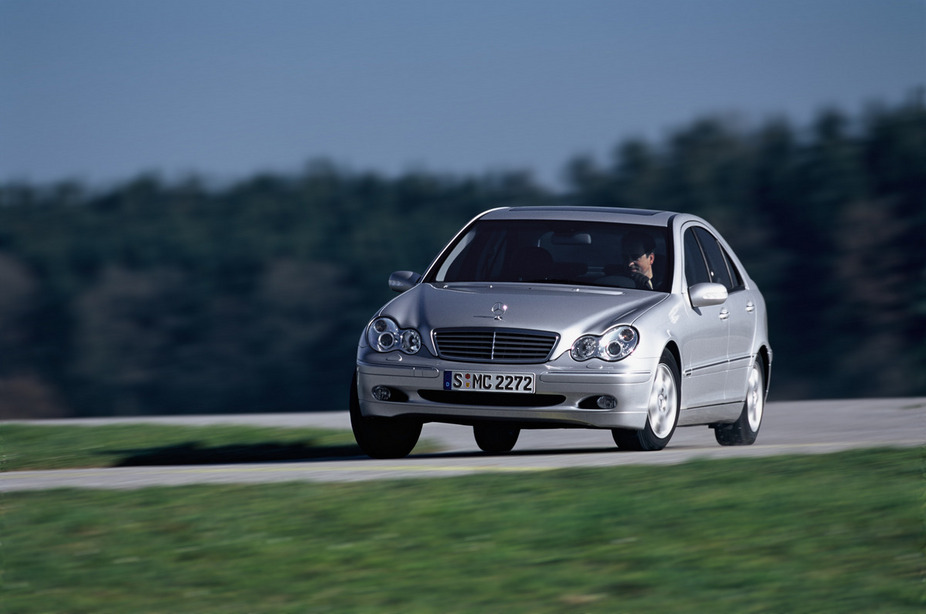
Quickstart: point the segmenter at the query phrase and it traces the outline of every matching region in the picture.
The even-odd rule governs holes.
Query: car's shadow
[[[111,466],[119,467],[240,464],[294,462],[312,462],[369,459],[356,444],[334,445],[316,445],[309,442],[287,443],[268,442],[219,446],[209,446],[197,441],[190,441],[179,444],[135,449],[102,451],[101,455],[116,457]],[[449,459],[552,456],[605,454],[632,454],[612,446],[606,446],[515,450],[505,453],[487,453],[476,449],[472,450],[431,451],[413,452],[407,459],[428,459],[432,460]],[[683,445],[672,449],[684,449]]]
[[[621,451],[615,447],[573,447],[571,448],[529,449],[521,450],[516,449],[505,453],[489,453],[479,450],[465,451],[459,450],[440,452],[414,454],[408,458],[429,459],[507,457],[555,456],[564,455],[614,453]]]
[[[117,467],[185,465],[234,464],[285,462],[331,460],[364,457],[363,453],[357,445],[316,445],[309,442],[285,443],[269,442],[215,446],[205,445],[197,441],[190,441],[185,443],[157,447],[123,450],[108,450],[100,454],[117,457],[112,465]]]
[[[409,458],[427,459],[458,458],[517,457],[550,456],[611,454],[641,454],[648,455],[657,454],[661,452],[645,452],[620,449],[615,446],[597,446],[593,447],[582,447],[560,448],[514,450],[506,453],[489,453],[478,450],[468,451],[457,450],[445,452],[424,453],[418,454],[413,453]],[[671,445],[664,451],[685,451],[702,449],[702,446],[682,445]]]

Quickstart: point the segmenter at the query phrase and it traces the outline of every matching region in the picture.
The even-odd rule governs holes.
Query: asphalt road
[[[490,472],[517,473],[576,467],[682,463],[697,459],[756,457],[787,454],[822,454],[856,448],[926,446],[926,398],[905,398],[769,403],[756,445],[743,447],[719,447],[712,433],[707,427],[679,428],[666,450],[658,452],[619,452],[608,431],[578,430],[548,430],[524,431],[511,454],[494,456],[479,452],[469,427],[426,424],[421,437],[440,443],[441,453],[415,454],[400,460],[374,460],[363,457],[316,459],[292,462],[182,466],[135,467],[71,470],[7,472],[0,474],[0,492],[62,488],[125,489],[207,483],[259,483],[301,481],[355,481],[449,476]],[[227,423],[295,427],[350,428],[346,412],[323,413],[153,418],[112,420],[98,419],[46,421],[42,423],[89,425],[118,422],[139,422],[196,425]]]

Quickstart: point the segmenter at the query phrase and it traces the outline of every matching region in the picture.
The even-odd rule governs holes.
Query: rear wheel
[[[489,453],[506,453],[511,451],[515,445],[519,437],[520,429],[508,426],[501,423],[487,423],[485,424],[478,424],[473,427],[476,442],[480,449]]]
[[[373,458],[401,458],[407,456],[417,444],[422,427],[422,422],[403,418],[388,418],[362,415],[357,387],[357,375],[355,371],[351,384],[349,412],[353,434],[358,445],[364,453]]]
[[[655,379],[648,403],[646,424],[643,430],[613,429],[612,434],[614,441],[620,449],[638,451],[656,451],[665,448],[675,431],[679,415],[679,369],[673,354],[664,352],[657,367]]]
[[[762,358],[758,357],[749,372],[747,380],[747,392],[742,411],[737,421],[731,424],[722,424],[714,426],[715,437],[718,443],[723,446],[752,445],[756,440],[764,413],[765,397],[765,387],[764,364]]]

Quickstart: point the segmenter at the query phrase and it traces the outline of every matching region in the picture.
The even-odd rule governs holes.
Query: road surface
[[[616,449],[609,431],[579,430],[524,430],[512,454],[489,456],[478,451],[470,428],[450,425],[426,424],[421,437],[439,443],[440,453],[416,454],[401,460],[374,460],[363,457],[316,459],[292,462],[181,466],[129,467],[71,470],[0,472],[0,492],[62,488],[126,489],[208,483],[260,483],[302,481],[354,481],[449,476],[489,472],[524,473],[571,467],[596,467],[650,464],[676,464],[693,460],[797,454],[819,454],[859,448],[926,446],[926,398],[902,398],[805,402],[768,403],[758,440],[752,447],[720,447],[707,427],[680,427],[667,448],[659,452],[621,452]],[[47,424],[93,425],[117,422],[138,422],[191,425],[226,423],[292,427],[349,428],[347,412],[322,413],[120,419],[85,419],[41,422]]]

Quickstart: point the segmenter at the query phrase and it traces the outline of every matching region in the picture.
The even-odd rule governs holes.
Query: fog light
[[[613,409],[617,407],[617,400],[615,397],[608,395],[603,395],[598,397],[596,402],[598,407],[602,409]]]
[[[372,388],[372,393],[374,398],[379,401],[389,401],[391,397],[391,391],[388,387],[379,385]]]

